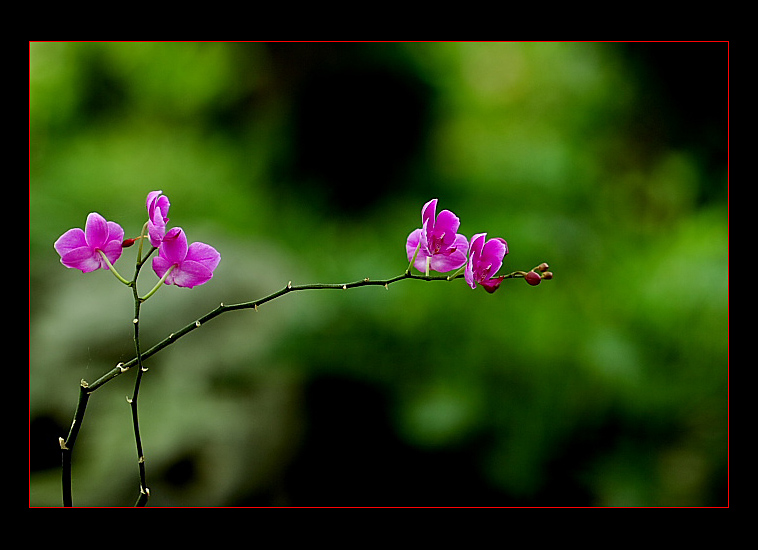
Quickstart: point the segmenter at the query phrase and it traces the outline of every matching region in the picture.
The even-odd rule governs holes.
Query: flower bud
[[[545,261],[535,268],[536,271],[542,273],[546,272],[549,268],[549,266]]]
[[[527,283],[533,286],[534,286],[538,285],[541,281],[541,276],[537,273],[533,271],[529,271],[531,272],[526,273],[524,277]]]
[[[131,247],[138,238],[129,238],[131,239],[127,239],[122,242],[122,248],[124,248]]]

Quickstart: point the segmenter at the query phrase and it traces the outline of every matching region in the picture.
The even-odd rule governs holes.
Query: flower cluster
[[[437,199],[432,199],[422,207],[422,227],[411,232],[406,241],[406,250],[409,262],[417,269],[428,276],[430,269],[440,272],[446,272],[456,269],[464,268],[464,277],[468,285],[474,290],[479,283],[489,294],[495,292],[507,276],[496,276],[509,250],[506,241],[498,236],[487,240],[487,233],[476,233],[469,242],[465,235],[457,233],[460,225],[460,219],[447,209],[436,215]],[[529,284],[536,285],[544,278],[551,278],[552,274],[547,271],[547,264],[541,264],[537,271],[519,272]]]
[[[152,261],[152,267],[157,276],[166,284],[189,288],[203,284],[212,278],[213,272],[220,262],[220,255],[212,246],[199,242],[189,244],[184,231],[181,227],[167,228],[170,203],[167,197],[159,190],[148,193],[146,204],[148,219],[139,237],[124,240],[124,231],[119,224],[107,220],[97,213],[90,213],[87,218],[85,229],[75,228],[67,231],[55,241],[54,247],[60,256],[62,265],[87,273],[100,269],[112,270],[120,280],[125,281],[115,270],[114,265],[121,255],[123,248],[131,246],[138,240],[147,238],[153,248],[150,252],[158,251],[158,255]]]

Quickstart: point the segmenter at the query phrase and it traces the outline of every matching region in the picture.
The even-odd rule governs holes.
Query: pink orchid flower
[[[107,221],[99,213],[89,213],[84,230],[78,228],[70,229],[55,241],[54,248],[61,257],[61,263],[68,268],[80,269],[84,274],[101,268],[107,270],[118,260],[122,253],[122,246],[124,231],[120,225],[114,222]]]
[[[168,215],[170,204],[168,197],[162,194],[161,190],[150,192],[147,196],[146,205],[148,216],[148,234],[150,242],[153,247],[159,247],[166,233],[166,227],[169,220]]]
[[[464,278],[471,288],[475,289],[477,283],[481,284],[487,292],[492,293],[498,289],[505,276],[493,277],[502,266],[504,256],[508,254],[507,242],[501,238],[486,239],[486,233],[475,234],[471,241],[470,256],[464,274]]]
[[[422,227],[413,231],[407,238],[406,249],[409,262],[413,260],[415,254],[414,266],[420,271],[428,274],[430,268],[438,272],[447,272],[465,265],[468,248],[468,241],[464,235],[456,233],[460,225],[460,220],[456,215],[447,210],[443,210],[436,216],[437,199],[432,199],[422,207]]]
[[[220,255],[212,246],[199,242],[192,243],[188,246],[186,235],[180,227],[174,227],[167,232],[163,238],[159,251],[159,255],[152,260],[152,266],[157,276],[164,280],[165,284],[173,284],[180,287],[190,288],[203,284],[212,278],[213,272],[220,261]]]

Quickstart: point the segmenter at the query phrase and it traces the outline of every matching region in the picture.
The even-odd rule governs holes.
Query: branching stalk
[[[131,407],[138,459],[140,482],[140,492],[136,505],[144,507],[149,497],[149,490],[146,483],[145,461],[141,441],[137,403],[143,374],[147,370],[143,365],[143,361],[176,342],[181,338],[215,318],[225,313],[236,310],[253,309],[257,311],[260,306],[290,293],[308,290],[345,290],[367,286],[383,286],[387,288],[392,284],[406,279],[425,281],[450,281],[464,276],[460,270],[451,276],[443,275],[416,275],[411,272],[415,254],[408,269],[403,274],[387,279],[372,280],[368,278],[348,283],[294,285],[290,282],[282,289],[256,300],[226,305],[222,303],[214,309],[165,338],[145,351],[141,351],[139,327],[140,305],[162,285],[163,280],[143,298],[138,297],[136,280],[142,266],[157,248],[153,247],[144,258],[140,257],[137,263],[133,282],[120,279],[132,288],[135,306],[133,323],[134,329],[135,357],[127,362],[121,363],[92,383],[82,381],[79,399],[71,428],[66,439],[61,438],[63,500],[64,506],[72,506],[71,471],[71,457],[76,439],[82,424],[90,394],[133,367],[138,366],[133,395],[128,401]],[[515,271],[503,277],[507,279],[522,278],[526,275],[524,271]]]

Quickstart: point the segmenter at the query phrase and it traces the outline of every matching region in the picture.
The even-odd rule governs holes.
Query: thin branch
[[[408,279],[424,281],[450,281],[464,277],[461,273],[450,276],[443,275],[437,276],[416,275],[407,270],[404,274],[387,279],[379,279],[373,280],[368,278],[348,283],[342,283],[294,285],[290,283],[282,289],[262,298],[252,301],[226,305],[222,303],[214,309],[177,331],[170,334],[165,338],[150,348],[142,352],[141,359],[145,360],[211,320],[226,312],[245,309],[257,309],[264,304],[292,292],[308,290],[322,290],[326,289],[343,290],[367,286],[388,286],[399,281]],[[90,384],[91,391],[95,390],[135,366],[138,362],[136,357],[128,361],[121,363],[95,381]],[[525,271],[515,271],[505,276],[504,279],[523,278]]]
[[[91,392],[86,381],[82,380],[80,384],[80,388],[79,397],[73,421],[66,439],[59,438],[62,455],[62,481],[63,503],[65,507],[69,507],[73,506],[72,492],[72,455],[78,434],[82,424],[89,396]]]
[[[145,299],[139,297],[137,286],[137,281],[141,268],[155,249],[154,246],[145,258],[141,260],[141,247],[138,253],[138,260],[135,267],[134,277],[131,285],[133,293],[134,305],[134,342],[137,364],[139,368],[137,373],[132,397],[128,400],[131,409],[138,462],[140,485],[140,493],[135,506],[145,506],[149,497],[149,491],[146,481],[146,474],[145,461],[139,425],[138,404],[138,398],[143,374],[146,370],[142,363],[142,356],[140,342],[139,320],[141,304]],[[164,277],[158,284],[163,283]],[[143,237],[145,231],[143,226]]]
[[[138,298],[136,279],[141,267],[156,249],[152,248],[145,258],[140,258],[136,267],[134,280],[126,284],[132,287],[135,301],[134,336],[136,357],[127,362],[121,363],[92,383],[82,382],[79,400],[70,431],[65,441],[59,438],[62,451],[63,473],[62,477],[64,506],[72,506],[71,475],[71,456],[78,432],[82,424],[89,395],[110,381],[131,369],[134,365],[139,366],[133,396],[129,401],[132,411],[140,474],[140,493],[136,505],[144,507],[149,497],[149,491],[146,485],[144,458],[139,429],[137,402],[142,376],[145,371],[143,361],[176,342],[181,338],[215,318],[229,311],[252,309],[256,310],[263,305],[289,293],[308,290],[344,290],[368,286],[383,286],[388,289],[389,285],[407,279],[426,281],[451,281],[464,276],[459,272],[449,276],[445,275],[434,276],[413,274],[410,267],[402,274],[391,278],[374,280],[367,278],[358,281],[343,283],[292,285],[291,281],[282,289],[257,300],[226,305],[222,303],[217,307],[179,330],[170,334],[165,338],[144,352],[141,351],[139,335],[139,312],[141,303],[147,298]],[[504,276],[504,279],[522,278],[526,275],[524,271],[516,271]]]

